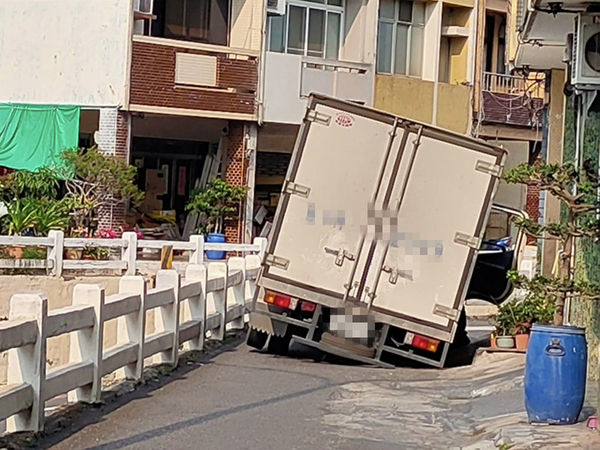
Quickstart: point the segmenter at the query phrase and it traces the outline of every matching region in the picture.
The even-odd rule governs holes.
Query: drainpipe
[[[433,98],[432,125],[437,126],[438,93],[439,83],[439,74],[440,56],[442,23],[443,19],[443,2],[439,2],[434,6],[439,9],[438,18],[438,22],[439,26],[436,35],[437,37],[435,57],[434,83]]]
[[[258,102],[257,120],[258,126],[263,126],[264,106],[265,73],[266,47],[267,9],[267,0],[262,0],[262,17],[261,40],[259,63],[259,76],[258,95],[257,104]]]

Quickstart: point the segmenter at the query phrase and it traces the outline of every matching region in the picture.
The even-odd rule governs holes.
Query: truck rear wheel
[[[248,332],[247,341],[246,340],[247,345],[255,348],[261,350],[264,346],[268,338],[268,333],[254,329],[255,328],[250,328]]]
[[[291,339],[291,333],[287,332],[284,336],[271,335],[268,344],[267,348],[269,352],[278,355],[286,355],[288,352]]]

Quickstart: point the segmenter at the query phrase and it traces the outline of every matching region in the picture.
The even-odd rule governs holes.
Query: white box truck
[[[484,142],[351,103],[318,95],[310,95],[304,121],[299,132],[276,213],[251,312],[247,344],[259,348],[268,343],[270,350],[284,353],[292,340],[330,353],[368,363],[389,367],[388,356],[397,355],[440,367],[444,365],[448,347],[455,337],[465,298],[505,158],[504,150]]]

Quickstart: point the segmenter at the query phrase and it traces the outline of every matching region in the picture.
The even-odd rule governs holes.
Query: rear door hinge
[[[458,233],[458,231],[455,235],[454,242],[458,244],[463,245],[475,249],[479,249],[481,242],[480,238],[463,233]]]
[[[271,254],[267,254],[265,258],[265,264],[270,266],[284,270],[287,270],[290,261],[288,259],[276,256]]]
[[[308,198],[311,190],[309,187],[305,186],[286,180],[283,187],[283,192],[288,194],[302,196],[300,197]]]
[[[434,304],[433,314],[454,321],[458,321],[460,316],[460,311],[456,309],[450,308],[450,307],[438,304]]]
[[[318,123],[322,125],[329,126],[331,121],[331,116],[326,114],[321,113],[313,109],[309,109],[306,115],[306,119],[312,122]]]
[[[495,177],[500,177],[502,172],[502,166],[484,161],[478,160],[476,164],[475,170]]]

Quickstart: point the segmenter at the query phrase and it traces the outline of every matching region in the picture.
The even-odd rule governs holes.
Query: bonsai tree
[[[538,275],[531,279],[512,271],[509,275],[515,286],[526,289],[526,298],[546,302],[543,306],[554,311],[553,324],[558,326],[563,325],[565,304],[568,298],[579,298],[600,299],[600,287],[592,283],[576,280],[574,274],[574,243],[577,238],[585,237],[596,238],[600,237],[600,222],[598,214],[600,207],[598,196],[600,185],[597,172],[588,160],[580,170],[571,163],[557,164],[549,164],[538,160],[534,165],[523,164],[505,174],[503,178],[510,183],[520,183],[537,186],[560,201],[563,209],[563,220],[542,225],[530,219],[518,218],[515,223],[529,235],[539,239],[557,240],[559,244],[559,270],[556,276],[549,277]]]
[[[209,182],[205,188],[192,192],[191,197],[186,209],[199,214],[201,218],[201,224],[198,231],[202,233],[222,233],[224,222],[229,219],[234,218],[239,209],[240,202],[245,198],[247,191],[246,186],[234,186],[219,178],[214,178]]]
[[[144,194],[140,191],[135,182],[137,169],[117,156],[104,155],[95,147],[87,149],[83,148],[65,151],[62,156],[63,164],[61,170],[70,201],[75,223],[75,228],[79,230],[88,228],[93,217],[101,207],[119,204],[139,204],[143,199]]]

